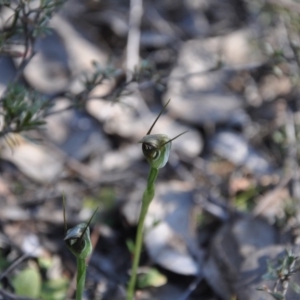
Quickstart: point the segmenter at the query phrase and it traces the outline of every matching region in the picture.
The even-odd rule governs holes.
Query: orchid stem
[[[85,259],[79,258],[77,258],[77,279],[76,296],[76,300],[81,300],[82,298],[83,293],[85,285],[86,271],[87,268]]]
[[[133,262],[130,281],[128,287],[126,300],[133,300],[136,282],[137,274],[140,258],[142,248],[143,236],[143,231],[145,219],[148,211],[149,206],[154,197],[155,191],[155,181],[158,175],[158,169],[151,167],[150,172],[148,178],[146,190],[145,190],[143,195],[142,204],[138,225],[134,253]]]

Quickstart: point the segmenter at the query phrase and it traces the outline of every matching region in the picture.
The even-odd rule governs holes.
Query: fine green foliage
[[[268,262],[268,269],[267,273],[263,277],[262,279],[275,281],[275,285],[274,285],[273,289],[270,289],[265,285],[257,289],[268,293],[276,300],[285,300],[286,296],[289,286],[293,289],[295,293],[300,294],[300,286],[296,283],[290,281],[292,275],[300,271],[300,264],[299,257],[294,254],[290,251],[286,251],[285,256],[277,261],[275,262]]]
[[[158,175],[159,169],[165,166],[168,160],[170,154],[171,146],[171,142],[178,137],[184,133],[182,133],[172,139],[167,136],[163,134],[157,134],[151,135],[151,132],[154,126],[169,102],[168,101],[150,128],[145,137],[143,137],[140,141],[142,144],[142,150],[144,155],[146,159],[150,165],[150,170],[147,182],[147,185],[143,195],[142,201],[142,205],[138,223],[138,227],[137,232],[134,252],[134,256],[131,273],[131,276],[127,291],[127,300],[133,300],[135,287],[137,278],[137,271],[139,263],[142,246],[143,234],[143,229],[145,220],[148,210],[150,204],[154,197],[155,191],[155,182]]]
[[[49,102],[44,100],[40,95],[33,91],[30,91],[19,85],[14,85],[9,87],[6,94],[2,100],[2,105],[5,112],[4,117],[4,127],[2,128],[1,137],[8,133],[17,133],[22,131],[26,131],[37,128],[45,124],[43,113],[51,106]]]
[[[84,109],[89,100],[101,98],[110,101],[118,101],[120,97],[131,93],[129,85],[134,82],[140,84],[145,83],[148,85],[162,86],[161,79],[157,74],[157,72],[149,63],[145,62],[133,72],[131,80],[125,81],[125,71],[110,65],[104,67],[95,61],[93,63],[93,71],[78,75],[84,88],[80,91],[76,93],[72,92],[68,89],[61,91],[59,95],[54,96],[43,97],[35,91],[30,90],[27,86],[21,85],[20,80],[24,74],[24,70],[36,53],[35,45],[38,38],[51,34],[52,30],[48,24],[53,14],[60,9],[66,0],[30,0],[26,1],[20,0],[13,1],[5,0],[0,0],[0,5],[9,12],[10,16],[6,19],[1,19],[0,42],[0,56],[6,56],[19,59],[16,72],[9,84],[2,93],[0,97],[1,113],[3,117],[1,121],[0,136],[2,137],[6,136],[10,133],[20,133],[24,131],[39,129],[44,124],[47,116],[66,110],[74,109]],[[115,88],[106,95],[97,96],[92,93],[97,86],[107,83],[109,81],[116,83]],[[70,106],[61,110],[56,111],[50,109],[55,103],[57,96],[65,97],[70,100]]]
[[[0,4],[6,7],[10,11],[11,15],[4,25],[4,29],[0,33],[0,54],[2,54],[23,57],[22,62],[23,62],[27,59],[26,55],[30,53],[30,46],[32,46],[36,38],[36,37],[50,33],[50,29],[48,26],[48,22],[55,11],[62,6],[65,1],[61,0],[22,1],[18,0],[16,1],[4,0],[0,0]],[[24,52],[17,52],[13,50],[13,47],[16,43],[25,47]]]
[[[0,99],[2,119],[0,133],[1,137],[5,136],[10,133],[18,133],[29,130],[36,129],[45,124],[44,118],[50,106],[50,101],[47,101],[37,93],[18,83],[23,74],[25,68],[35,54],[34,47],[37,37],[43,36],[51,32],[48,23],[53,13],[61,7],[64,1],[60,0],[54,0],[26,1],[18,0],[14,1],[0,0],[0,5],[4,7],[11,16],[6,19],[1,19],[0,44],[0,55],[20,58],[16,72],[10,83],[3,92]]]

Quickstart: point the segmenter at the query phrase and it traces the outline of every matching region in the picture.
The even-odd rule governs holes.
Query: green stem
[[[133,300],[135,287],[136,283],[137,271],[140,259],[143,237],[143,229],[145,220],[149,206],[151,202],[154,197],[155,191],[155,181],[158,175],[158,169],[151,167],[148,179],[146,190],[144,191],[141,210],[139,218],[136,238],[135,245],[134,254],[134,258],[131,272],[131,276],[127,291],[127,296],[126,300]]]
[[[76,296],[76,300],[82,300],[82,297],[85,285],[86,270],[87,268],[86,264],[85,259],[79,258],[77,258],[77,283]]]

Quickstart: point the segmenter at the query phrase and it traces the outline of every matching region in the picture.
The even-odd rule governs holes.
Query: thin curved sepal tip
[[[91,222],[99,208],[100,207],[97,207],[90,218],[79,239],[79,241],[83,241],[82,240],[84,237],[84,235]]]
[[[163,144],[160,146],[162,147],[167,144],[178,138],[184,134],[188,132],[188,130],[187,130],[183,132],[171,139],[167,141]]]
[[[157,117],[151,126],[146,135],[149,135],[151,132],[153,128],[163,112],[164,112],[165,109],[171,100],[172,99],[169,99],[162,109]]]
[[[63,215],[64,223],[64,227],[65,235],[67,231],[67,227],[66,212],[66,198],[64,192],[62,196],[63,206]]]

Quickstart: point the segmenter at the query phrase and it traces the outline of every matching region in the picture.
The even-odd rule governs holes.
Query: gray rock
[[[104,123],[104,131],[111,134],[117,134],[126,138],[131,138],[133,141],[137,142],[146,134],[159,112],[155,113],[145,112],[142,104],[143,101],[138,94],[131,94],[130,96],[122,97],[122,102],[113,104],[109,101],[99,100],[89,101],[87,109],[91,115],[92,115],[100,121]],[[197,157],[203,148],[203,143],[202,138],[196,130],[180,124],[176,122],[169,116],[164,114],[160,118],[153,129],[153,133],[167,134],[171,138],[187,130],[188,132],[172,143],[172,149],[175,149],[189,157]],[[137,114],[138,111],[142,114]]]
[[[50,34],[38,39],[34,47],[36,52],[36,53],[24,70],[24,75],[26,79],[30,84],[33,87],[39,91],[45,93],[53,93],[62,91],[66,89],[70,81],[69,55],[68,54],[65,47],[64,42],[58,34],[56,30],[53,29],[51,34]]]
[[[171,73],[168,82],[168,89],[164,100],[172,99],[168,108],[171,113],[181,119],[197,125],[220,123],[228,122],[233,119],[242,120],[247,119],[243,107],[244,100],[239,96],[229,90],[227,84],[233,73],[234,67],[251,64],[260,60],[257,50],[253,52],[248,40],[252,36],[246,31],[239,31],[225,36],[202,40],[191,40],[184,43],[180,51],[177,64]],[[219,64],[221,58],[223,63],[226,67],[220,67]],[[232,66],[232,70],[226,68]]]
[[[270,174],[274,169],[270,163],[263,155],[263,154],[255,150],[243,136],[234,132],[228,131],[223,131],[218,133],[211,139],[210,144],[212,150],[216,154],[226,159],[232,163],[238,166],[245,166],[248,170],[257,175],[263,175]]]
[[[28,140],[17,134],[13,136],[12,134],[7,137],[18,142],[13,146],[13,150],[5,141],[2,141],[3,149],[1,154],[2,158],[10,161],[18,167],[20,171],[33,180],[42,183],[49,183],[63,175],[64,167],[64,161],[62,157],[47,147],[43,145],[34,144]]]
[[[146,217],[144,241],[148,253],[152,261],[166,269],[179,274],[186,275],[200,275],[203,253],[196,243],[196,236],[195,207],[193,199],[193,186],[186,182],[176,181],[172,181],[168,183],[157,184],[156,189],[156,194],[150,206]],[[133,224],[137,223],[141,207],[141,200],[145,185],[145,181],[138,180],[135,184],[138,185],[138,189],[132,193],[130,197],[131,201],[127,202],[123,208],[123,213],[129,222]]]
[[[224,224],[213,239],[210,248],[208,257],[204,264],[203,270],[205,278],[219,296],[225,300],[229,300],[234,293],[235,295],[235,285],[240,276],[239,272],[244,261],[251,255],[261,249],[275,244],[277,240],[277,234],[274,228],[262,219],[255,219],[247,216],[245,217],[238,217],[229,222]],[[244,300],[246,298],[240,298]]]
[[[200,269],[199,261],[194,260],[197,256],[201,261],[200,254],[201,250],[197,248],[195,237],[196,230],[195,223],[193,216],[193,211],[194,207],[192,186],[186,183],[174,181],[167,184],[158,184],[155,198],[151,204],[146,218],[145,227],[145,242],[146,248],[152,260],[161,266],[176,273],[186,275],[195,275],[199,274]]]

